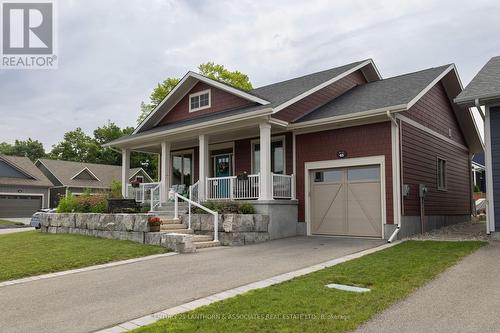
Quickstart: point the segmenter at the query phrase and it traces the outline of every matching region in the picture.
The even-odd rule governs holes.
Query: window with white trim
[[[447,167],[446,160],[438,157],[437,160],[437,184],[438,190],[447,190]]]
[[[278,174],[285,174],[285,150],[284,137],[279,138],[273,138],[271,144],[271,172]],[[256,174],[260,172],[260,145],[259,140],[252,143],[252,159],[253,163],[252,168],[252,173]]]
[[[210,88],[209,90],[205,90],[197,93],[191,94],[189,96],[189,112],[193,112],[205,109],[210,108],[211,104],[211,97]]]
[[[144,183],[144,176],[136,176],[136,181],[140,183]]]

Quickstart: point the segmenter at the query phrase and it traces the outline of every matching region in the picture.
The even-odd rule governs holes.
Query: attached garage
[[[43,196],[41,195],[0,195],[0,214],[2,218],[5,217],[30,217],[33,213],[42,208]]]
[[[348,165],[349,160],[331,161],[309,163],[308,174],[309,199],[307,205],[309,221],[309,235],[349,236],[354,237],[372,237],[379,238],[383,237],[385,191],[383,163],[359,165],[352,160],[353,165]],[[321,167],[331,165],[345,164],[345,166],[333,167]]]

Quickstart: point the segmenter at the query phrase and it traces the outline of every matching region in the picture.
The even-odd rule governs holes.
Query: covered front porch
[[[208,130],[185,131],[174,135],[167,135],[140,143],[135,143],[122,148],[122,175],[127,174],[130,163],[130,151],[137,151],[159,154],[159,183],[139,184],[138,188],[127,186],[128,182],[122,177],[122,195],[127,198],[133,198],[140,202],[150,202],[153,210],[168,201],[168,193],[171,189],[197,202],[212,200],[255,200],[266,201],[278,199],[295,199],[295,178],[293,174],[293,135],[289,132],[285,132],[281,125],[260,119],[258,121],[230,124],[220,124]]]

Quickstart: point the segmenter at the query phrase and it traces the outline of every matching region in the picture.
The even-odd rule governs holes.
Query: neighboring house
[[[484,155],[484,164],[486,168],[487,216],[488,220],[486,224],[488,233],[493,232],[495,237],[500,238],[500,55],[489,60],[486,64],[459,95],[455,98],[455,102],[465,107],[477,107],[484,120],[484,138],[485,144]],[[484,107],[484,113],[481,111]]]
[[[161,182],[159,193],[162,202],[166,202],[168,189],[177,184],[192,185],[193,197],[202,202],[206,200],[251,200],[257,210],[270,215],[270,232],[272,239],[299,234],[354,236],[388,238],[400,231],[406,235],[441,226],[470,219],[472,207],[471,155],[483,149],[470,109],[460,107],[452,102],[462,89],[455,65],[447,65],[385,79],[381,77],[372,60],[365,60],[257,88],[247,92],[189,71],[180,82],[135,130],[130,136],[118,139],[106,145],[122,150],[123,170],[129,170],[130,151],[137,150],[160,154]],[[427,188],[423,201],[419,196],[421,184]],[[128,187],[122,187],[125,196]]]
[[[49,205],[51,208],[56,207],[61,197],[71,193],[78,195],[90,190],[93,193],[106,192],[110,190],[113,180],[120,181],[122,170],[121,166],[106,165],[68,161],[44,159],[38,159],[35,164],[47,178],[51,180],[54,185],[50,190],[50,200]],[[153,182],[150,176],[141,168],[134,168],[127,171],[127,186],[132,181],[137,181],[141,183],[149,183]]]
[[[479,193],[483,194],[486,193],[486,179],[485,170],[484,153],[476,153],[478,154],[474,154],[472,161],[472,166],[473,178],[475,190],[479,190]]]
[[[26,157],[0,155],[0,218],[16,217],[29,217],[39,209],[48,207],[49,193],[49,188],[53,186],[49,179]]]

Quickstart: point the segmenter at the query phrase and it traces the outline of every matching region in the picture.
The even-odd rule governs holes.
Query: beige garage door
[[[378,165],[369,166],[315,170],[311,172],[311,195],[310,199],[311,223],[311,233],[321,235],[365,236],[370,237],[381,237],[382,225],[381,192],[380,169]]]

